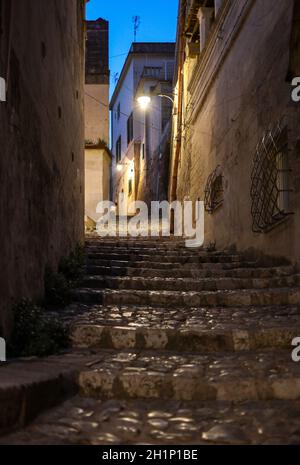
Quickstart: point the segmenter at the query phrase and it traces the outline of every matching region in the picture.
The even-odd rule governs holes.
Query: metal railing
[[[187,34],[193,32],[195,25],[198,20],[197,18],[197,14],[200,7],[203,2],[202,0],[186,0],[185,15],[186,20],[185,25],[185,31]]]
[[[165,79],[164,78],[164,71],[162,67],[149,66],[145,66],[143,70],[142,77],[145,78],[151,78],[161,80]]]

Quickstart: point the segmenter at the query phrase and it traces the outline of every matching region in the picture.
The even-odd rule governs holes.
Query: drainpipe
[[[171,186],[170,199],[171,203],[177,199],[178,170],[180,154],[181,150],[182,132],[182,115],[183,93],[183,76],[184,54],[184,49],[185,39],[184,35],[185,17],[184,10],[185,4],[185,0],[181,4],[180,18],[179,33],[179,49],[178,53],[179,57],[178,66],[178,112],[177,123],[178,121],[177,129],[176,146],[173,166],[172,173]]]

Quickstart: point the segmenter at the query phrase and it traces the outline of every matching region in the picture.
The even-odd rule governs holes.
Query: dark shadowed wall
[[[66,255],[83,239],[84,199],[84,146],[83,93],[84,61],[84,15],[85,5],[83,0],[0,0],[0,75],[7,80],[7,103],[0,103],[0,256],[1,264],[0,287],[0,324],[6,335],[11,327],[11,305],[21,298],[40,298],[43,294],[43,282],[45,266],[49,264],[54,268],[62,256]]]

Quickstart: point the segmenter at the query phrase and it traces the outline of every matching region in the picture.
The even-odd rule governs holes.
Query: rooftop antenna
[[[118,82],[119,78],[119,72],[115,72],[113,75],[114,83],[116,84]]]
[[[137,34],[141,23],[141,19],[140,16],[133,16],[132,19],[134,27],[134,42],[136,42]]]

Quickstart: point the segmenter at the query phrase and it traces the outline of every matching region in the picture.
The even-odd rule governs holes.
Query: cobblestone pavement
[[[74,303],[64,311],[53,312],[70,325],[73,351],[82,354],[83,360],[78,364],[75,384],[81,395],[44,414],[24,430],[2,439],[3,443],[64,444],[88,444],[147,443],[151,444],[208,443],[243,444],[300,443],[300,364],[293,362],[291,357],[293,337],[300,336],[300,292],[298,271],[292,266],[267,259],[262,260],[233,253],[186,249],[182,241],[173,239],[111,239],[101,240],[94,238],[88,241],[86,275],[81,288],[73,292]]]
[[[117,444],[300,444],[300,402],[246,402],[238,404],[233,404],[226,402],[172,402],[150,401],[144,402],[139,400],[131,401],[104,401],[76,397],[59,407],[41,416],[26,430],[0,440],[0,444],[26,445],[31,444],[39,445],[78,444],[92,445]]]
[[[292,339],[300,334],[299,321],[299,308],[295,306],[228,308],[221,307],[211,308],[189,308],[188,312],[183,308],[174,308],[167,311],[163,308],[155,307],[110,306],[74,304],[68,308],[64,315],[65,320],[72,325],[72,337],[74,346],[82,348],[91,347],[98,347],[122,349],[126,348],[149,349],[171,349],[185,351],[197,350],[214,351],[234,351],[272,348],[290,348]],[[122,337],[117,336],[122,333]]]

